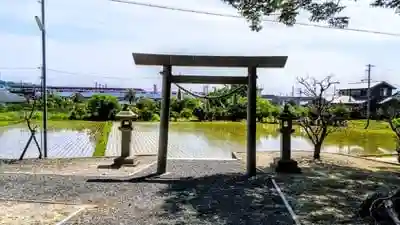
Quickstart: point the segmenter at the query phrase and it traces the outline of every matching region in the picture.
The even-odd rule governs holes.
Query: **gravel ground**
[[[54,204],[39,203],[12,201],[0,201],[0,224],[4,225],[7,224],[19,225],[28,224],[56,224],[61,221],[66,217],[80,209],[82,207],[76,205]]]
[[[0,161],[0,171],[4,173],[27,173],[47,175],[82,176],[126,177],[131,175],[156,162],[156,156],[139,156],[135,158],[135,166],[123,166],[118,169],[106,168],[114,164],[114,157],[88,158],[73,158],[51,159],[46,160],[34,159],[27,159],[22,161],[8,160]]]
[[[89,177],[44,175],[0,174],[0,199],[10,199],[51,200],[79,204],[96,204],[97,208],[86,210],[67,224],[95,224],[99,225],[128,224],[233,224],[294,224],[281,200],[273,188],[267,175],[262,174],[254,178],[247,179],[243,174],[243,168],[238,161],[210,161],[170,160],[168,164],[168,173],[159,177],[150,176],[156,169],[155,165],[130,178],[109,179]]]
[[[344,155],[325,153],[321,153],[321,161],[316,161],[312,160],[312,153],[308,152],[293,152],[292,157],[297,161],[303,172],[302,174],[274,174],[274,178],[286,196],[289,202],[303,225],[338,225],[369,224],[368,221],[362,219],[357,216],[357,212],[361,203],[368,195],[377,191],[392,191],[397,190],[400,186],[399,170],[400,166],[365,159],[357,157],[352,157]],[[257,166],[264,171],[272,172],[273,170],[270,165],[275,157],[279,157],[279,152],[261,153],[257,151]],[[246,159],[246,154],[237,154],[238,158]]]

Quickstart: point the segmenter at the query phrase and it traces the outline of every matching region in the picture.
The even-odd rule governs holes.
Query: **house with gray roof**
[[[368,92],[368,83],[364,82],[357,83],[352,83],[344,85],[339,88],[339,96],[343,96],[341,98],[344,104],[356,103],[366,109],[365,105],[366,106],[368,98],[367,94]],[[381,81],[377,82],[371,82],[370,86],[371,96],[370,102],[371,106],[371,112],[374,114],[382,101],[387,98],[391,96],[396,88],[395,86],[385,81]]]

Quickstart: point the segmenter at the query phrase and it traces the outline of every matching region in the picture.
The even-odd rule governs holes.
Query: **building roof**
[[[282,68],[285,66],[288,56],[219,56],[197,55],[180,55],[158,54],[133,53],[133,57],[136,65],[146,65],[153,66],[160,65],[183,66],[208,67],[245,67],[254,66],[262,68]]]
[[[0,89],[0,103],[16,103],[25,102],[26,100],[25,98],[19,95],[12,93],[11,93],[7,90],[3,88],[4,89]]]
[[[81,86],[83,87],[75,86],[47,86],[47,89],[67,89],[76,90],[80,89],[89,90],[113,90],[124,91],[130,88],[111,87],[87,87]],[[9,85],[10,88],[23,88],[21,89],[28,88],[38,88],[39,91],[41,87],[41,86],[36,84],[28,85],[20,85],[16,84],[14,85]],[[131,88],[134,89],[136,91],[145,91],[144,89],[140,88]]]
[[[400,91],[398,92],[397,92],[391,96],[386,98],[379,102],[379,104],[384,104],[393,100],[395,100],[400,101]]]
[[[346,84],[337,89],[341,90],[358,89],[367,89],[368,87],[368,83],[366,82],[359,82],[355,83],[352,83]],[[385,81],[377,81],[369,83],[371,86],[370,87],[372,88],[378,85],[383,83],[387,85],[393,89],[396,89],[396,87],[392,85]]]

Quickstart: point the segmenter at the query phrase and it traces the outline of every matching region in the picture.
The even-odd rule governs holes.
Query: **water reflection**
[[[89,129],[85,130],[59,129],[50,129],[48,132],[48,157],[51,158],[85,157],[91,157],[95,149],[95,141]],[[0,129],[0,158],[7,159],[14,159],[19,158],[30,136],[30,132],[27,128],[16,126]],[[25,158],[38,158],[38,151],[34,142],[32,141],[25,155]],[[41,133],[37,133],[36,137],[41,145]]]
[[[243,123],[218,123],[170,123],[169,148],[168,156],[171,158],[230,158],[231,152],[242,152],[246,151],[246,125]],[[366,132],[347,130],[334,133],[327,138],[323,147],[323,151],[328,152],[337,152],[351,154],[371,154],[390,153],[394,152],[395,146],[394,136],[390,133]],[[95,149],[96,138],[100,129],[95,123],[91,128],[83,124],[81,127],[72,129],[49,129],[48,134],[48,156],[51,158],[74,157],[91,157]],[[22,151],[30,135],[29,131],[23,126],[11,126],[13,127],[0,128],[0,158],[18,158]],[[134,137],[133,141],[138,149],[147,152],[157,153],[158,147],[158,123],[135,123],[135,127],[139,129],[141,133],[140,137]],[[280,135],[277,131],[278,125],[257,124],[257,151],[273,151],[280,150]],[[292,135],[292,150],[313,151],[313,145],[306,136],[296,133]],[[27,158],[37,157],[38,154],[35,146],[31,145],[26,154]],[[40,142],[40,135],[38,133],[37,137]]]
[[[170,126],[170,134],[176,133],[178,137],[188,133],[202,137],[202,143],[186,138],[180,138],[179,142],[189,142],[193,145],[199,144],[209,147],[225,149],[231,149],[231,151],[244,152],[246,147],[246,125],[243,123],[172,123]],[[344,130],[332,134],[328,136],[323,147],[323,151],[328,152],[336,152],[350,154],[375,154],[390,153],[394,152],[395,146],[395,141],[394,136],[390,133],[365,132],[359,131]],[[257,151],[275,151],[280,149],[280,135],[277,131],[278,125],[262,124],[257,124]],[[304,135],[292,134],[292,149],[297,150],[312,151],[313,147],[312,142]],[[174,142],[175,140],[170,140]]]

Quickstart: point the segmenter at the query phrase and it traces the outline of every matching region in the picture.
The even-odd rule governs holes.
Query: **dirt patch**
[[[400,187],[400,166],[347,156],[327,153],[321,155],[322,161],[316,161],[312,160],[312,153],[306,152],[293,152],[293,158],[297,160],[304,173],[298,175],[280,174],[274,173],[270,165],[275,157],[279,157],[279,152],[267,153],[261,153],[257,152],[257,164],[260,169],[271,174],[287,197],[296,214],[298,214],[302,224],[367,224],[367,222],[360,219],[357,215],[358,207],[368,194],[378,191],[393,191]],[[245,163],[245,154],[237,154],[238,158],[242,158]]]
[[[8,201],[0,201],[0,225],[21,225],[30,224],[34,225],[51,224],[53,225],[59,222],[86,206],[72,205],[57,204],[41,203],[28,202]]]
[[[103,168],[108,165],[112,165],[114,158],[91,158],[59,159],[37,160],[27,160],[3,163],[0,168],[0,172],[5,173],[29,173],[38,174],[61,175],[90,176],[128,176],[152,164],[157,159],[153,156],[140,156],[136,158],[137,165],[128,167],[123,166],[123,167],[116,169]]]

